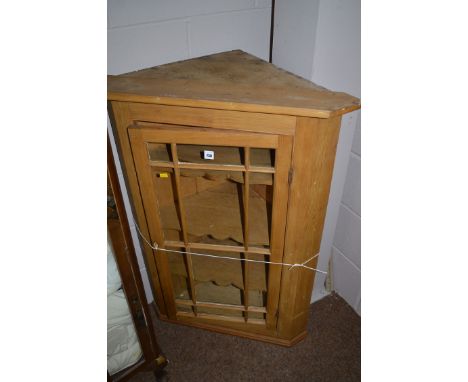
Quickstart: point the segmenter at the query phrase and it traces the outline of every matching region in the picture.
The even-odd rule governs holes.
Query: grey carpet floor
[[[311,305],[308,328],[308,335],[303,341],[292,347],[288,348],[232,336],[215,333],[200,329],[163,322],[154,317],[154,324],[159,345],[170,362],[166,368],[168,381],[174,382],[195,381],[223,382],[240,381],[344,381],[349,382],[360,381],[360,318],[346,302],[335,293]],[[153,373],[139,373],[132,378],[130,382],[154,382]]]

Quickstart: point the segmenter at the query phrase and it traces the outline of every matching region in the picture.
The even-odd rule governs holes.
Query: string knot
[[[300,267],[317,271],[319,271],[315,269],[310,267],[309,267],[304,264],[306,264],[318,256],[319,255],[318,253],[301,263],[296,263],[291,265],[288,270],[290,270],[294,268],[295,267]]]

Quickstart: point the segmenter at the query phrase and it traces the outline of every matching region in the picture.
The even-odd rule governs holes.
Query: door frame
[[[157,243],[159,247],[164,247],[165,242],[157,206],[157,198],[151,169],[152,165],[146,147],[146,143],[177,144],[192,144],[226,146],[249,148],[270,148],[275,150],[274,180],[270,238],[270,262],[281,263],[283,256],[289,189],[288,178],[291,165],[292,145],[293,136],[218,129],[154,123],[138,123],[128,127],[128,134],[145,212],[145,216],[151,243]],[[266,316],[266,327],[272,329],[276,327],[282,266],[270,264],[268,272]],[[153,249],[153,254],[158,269],[168,315],[170,319],[177,320],[177,315],[174,292],[167,256],[159,256]]]

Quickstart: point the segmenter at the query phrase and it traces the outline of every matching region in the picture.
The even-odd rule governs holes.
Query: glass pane
[[[197,307],[197,313],[200,314],[207,314],[223,316],[232,317],[238,317],[242,319],[243,315],[243,313],[244,312],[230,309],[206,307]]]
[[[193,315],[193,310],[191,306],[179,304],[176,304],[176,310],[179,312],[188,313],[192,313]]]
[[[220,286],[214,281],[208,282],[197,282],[196,287],[197,302],[203,302],[224,304],[235,305],[243,306],[242,295],[242,290],[232,285]]]
[[[153,179],[155,187],[155,194],[157,199],[161,224],[165,240],[181,241],[183,240],[180,220],[180,212],[178,208],[177,199],[174,170],[171,168],[159,168],[153,167]]]
[[[267,299],[268,264],[249,262],[248,279],[248,302],[249,306],[258,307],[266,307]],[[261,261],[268,261],[268,256],[253,254],[249,254],[249,259]],[[264,319],[264,313],[260,312],[253,312],[249,311],[249,318]]]
[[[273,187],[272,185],[258,184],[251,184],[249,191],[249,241],[248,245],[251,246],[263,247],[267,248],[270,244],[271,221],[272,213]],[[271,174],[260,174],[263,175],[273,175]]]
[[[250,184],[269,185],[269,186],[273,185],[274,174],[270,173],[259,173],[251,172],[249,173],[250,179]]]
[[[265,313],[257,312],[250,312],[248,313],[249,319],[257,319],[264,320],[266,319],[266,315]]]
[[[198,163],[218,164],[241,165],[244,163],[244,159],[243,148],[222,146],[198,145],[189,145],[177,144],[177,150],[179,162]]]
[[[251,166],[270,167],[275,167],[275,149],[255,148],[250,148],[250,162]]]
[[[201,170],[181,170],[181,177],[180,182],[183,205],[185,212],[189,241],[216,244],[243,245],[243,172],[236,172]]]
[[[150,160],[155,161],[172,162],[171,148],[169,144],[149,143],[147,143],[147,148]]]
[[[189,287],[187,267],[185,257],[183,254],[167,252],[163,253],[159,251],[159,255],[166,255],[168,260],[174,292],[174,297],[177,299],[188,300],[192,300],[189,292]],[[181,251],[185,250],[182,248],[169,248]]]
[[[204,302],[225,304],[243,306],[243,289],[244,287],[242,262],[220,258],[213,258],[193,256],[193,261],[196,295],[197,302]],[[223,309],[223,313],[218,312],[216,313],[214,308],[197,307],[197,312],[204,313],[219,314],[240,317],[244,316],[241,310]],[[223,252],[217,252],[206,250],[202,251],[207,254],[225,256],[241,259],[241,253]]]

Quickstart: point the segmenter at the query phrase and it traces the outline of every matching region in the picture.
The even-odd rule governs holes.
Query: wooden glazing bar
[[[266,313],[267,311],[266,307],[249,306],[248,305],[247,309],[249,312],[253,312]]]
[[[238,171],[243,172],[248,171],[245,166],[239,165],[219,164],[197,163],[182,162],[178,162],[178,167],[181,169],[196,169],[200,170],[202,169],[207,170],[230,171]],[[149,163],[153,167],[175,168],[174,164],[169,162],[159,161],[150,160]],[[264,173],[275,173],[275,168],[271,167],[256,167],[252,166],[250,169],[251,172]]]
[[[244,214],[243,219],[244,217],[244,246],[246,250],[248,248],[249,238],[248,239],[249,233],[249,218],[248,220],[249,212],[249,192],[250,184],[249,180],[250,158],[250,148],[246,147],[245,146],[244,151],[245,156],[244,161],[245,167],[247,171],[244,175]]]
[[[174,168],[174,164],[171,162],[155,161],[151,160],[149,161],[150,165],[150,166],[155,167],[172,168]]]
[[[171,152],[174,163],[174,170],[176,191],[178,204],[180,213],[181,225],[182,233],[184,242],[184,246],[187,252],[190,252],[190,247],[188,246],[188,242],[187,225],[186,221],[185,210],[182,201],[180,179],[180,171],[178,165],[177,148],[175,143],[171,143]],[[195,279],[193,269],[193,265],[191,255],[185,252],[184,256],[187,269],[189,286],[190,292],[191,297],[194,304],[193,309],[195,315],[197,315],[196,304],[196,298]]]
[[[207,169],[211,170],[234,171],[241,171],[243,172],[248,171],[260,173],[268,173],[275,174],[275,167],[251,167],[249,171],[246,167],[241,165],[217,164],[209,165],[211,164],[200,164],[184,162],[180,162],[179,167],[183,169]]]
[[[183,162],[179,162],[178,164],[179,168],[184,169],[205,169],[210,170],[231,171],[245,171],[245,166],[239,165],[219,164],[197,163]]]
[[[243,281],[244,287],[242,291],[243,298],[244,302],[244,318],[246,323],[249,317],[248,313],[249,297],[248,291],[249,269],[250,267],[249,262],[244,261],[241,268],[243,271]],[[246,259],[248,259],[248,254],[246,253],[242,253],[242,257]]]
[[[231,171],[241,171],[243,172],[247,171],[246,167],[241,165],[216,164],[208,164],[202,163],[202,164],[183,162],[178,163],[180,169],[206,169],[210,170]],[[275,173],[275,168],[271,167],[256,167],[254,172],[265,173]]]
[[[208,319],[227,321],[234,322],[238,322],[245,323],[245,321],[243,317],[236,317],[219,315],[204,313],[198,313],[197,317]],[[252,318],[248,319],[247,324],[265,325],[265,320],[263,319],[255,319]],[[190,317],[194,317],[194,313],[184,312],[177,312],[176,316]]]
[[[245,311],[261,313],[266,313],[266,307],[248,306],[236,305],[219,303],[201,302],[196,302],[196,306],[200,307],[211,308],[217,308],[238,311]],[[193,302],[190,300],[175,299],[175,303],[179,305],[186,306],[193,306]]]
[[[244,196],[243,194],[244,208],[243,214],[244,222],[244,249],[247,250],[249,242],[249,194],[250,184],[249,179],[250,175],[248,171],[250,167],[250,148],[245,146],[244,151],[244,164],[247,170],[244,175]],[[247,308],[249,305],[249,296],[248,292],[249,288],[249,271],[250,265],[248,261],[244,261],[242,269],[243,269],[243,277],[244,285],[243,292],[244,304],[246,309],[244,316],[247,323],[248,317],[248,313]],[[248,259],[248,254],[244,251],[243,255],[244,259]]]
[[[261,173],[275,173],[275,171],[276,171],[274,167],[256,166],[250,166],[248,171],[252,172]]]
[[[289,195],[289,191],[287,186],[291,160],[292,146],[292,138],[288,136],[280,136],[280,146],[276,151],[275,157],[276,171],[274,182],[273,199],[271,238],[270,248],[272,253],[270,257],[272,262],[284,262],[283,257],[284,242],[283,239],[286,228],[286,219],[283,218],[287,214]],[[279,279],[282,272],[282,267],[278,266],[271,266],[268,273],[267,316],[266,314],[267,328],[272,329],[276,327],[278,305],[280,289],[280,284],[275,280]]]
[[[192,256],[189,254],[184,254],[186,267],[188,272],[188,281],[190,293],[192,300],[193,304],[193,308],[195,315],[197,314],[196,303],[196,295],[195,282],[195,278],[193,270]],[[191,251],[189,247],[186,247],[187,251]]]
[[[270,249],[266,248],[254,247],[248,247],[246,248],[226,245],[222,245],[199,243],[189,242],[188,244],[192,249],[197,250],[206,250],[215,251],[232,252],[236,253],[245,252],[255,254],[261,254],[269,256],[271,254]],[[182,241],[170,241],[166,240],[164,243],[164,247],[174,248],[178,248],[186,246]]]

